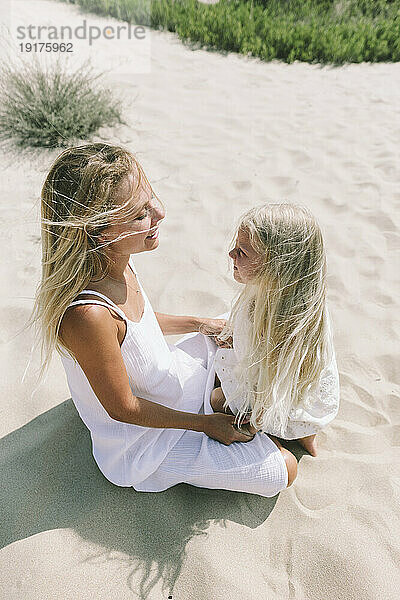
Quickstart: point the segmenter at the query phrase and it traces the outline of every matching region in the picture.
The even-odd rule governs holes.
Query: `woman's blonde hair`
[[[123,223],[137,216],[143,208],[143,201],[131,202],[131,198],[122,204],[114,203],[115,188],[126,175],[133,174],[132,194],[135,198],[145,182],[149,185],[142,168],[131,152],[123,147],[100,143],[68,148],[59,155],[51,167],[42,188],[41,199],[42,275],[37,291],[33,310],[28,326],[35,324],[37,341],[41,349],[41,366],[39,381],[47,369],[54,351],[63,353],[66,349],[59,336],[60,323],[68,304],[92,281],[99,281],[107,276],[112,263],[104,249],[107,244],[101,241],[100,235],[110,224]],[[119,239],[130,234],[122,234]]]
[[[316,221],[308,209],[302,206],[285,203],[277,204],[266,204],[252,209],[242,216],[234,236],[240,231],[247,232],[252,247],[258,255],[257,266],[251,281],[246,284],[234,303],[226,326],[220,337],[225,340],[234,330],[239,314],[248,319],[246,353],[237,368],[239,384],[238,392],[243,400],[238,416],[239,422],[246,411],[251,409],[251,424],[265,430],[273,428],[283,437],[290,411],[302,400],[306,405],[318,391],[319,376],[331,358],[330,330],[326,304],[326,259],[322,234]]]

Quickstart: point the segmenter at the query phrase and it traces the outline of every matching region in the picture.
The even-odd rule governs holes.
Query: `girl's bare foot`
[[[312,434],[312,435],[301,438],[297,440],[309,453],[310,454],[315,457],[317,456],[317,447],[316,434]]]

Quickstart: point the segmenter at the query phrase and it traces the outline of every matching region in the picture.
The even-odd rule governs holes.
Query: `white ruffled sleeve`
[[[340,397],[339,378],[333,343],[330,319],[328,311],[329,334],[332,346],[331,351],[331,362],[321,373],[318,389],[314,395],[290,411],[288,423],[283,436],[271,427],[264,427],[263,432],[289,440],[296,439],[314,434],[327,426],[338,414]],[[218,348],[215,358],[215,370],[221,382],[222,390],[232,412],[236,413],[241,407],[243,398],[234,369],[242,357],[246,347],[246,327],[251,326],[242,315],[233,333],[233,349]]]
[[[215,357],[215,371],[221,383],[222,390],[230,408],[235,414],[241,407],[243,400],[243,391],[240,386],[239,381],[235,373],[235,369],[244,356],[246,345],[246,337],[250,323],[243,310],[238,316],[233,333],[233,348],[218,348]]]
[[[339,377],[333,343],[332,329],[330,315],[327,307],[328,329],[331,347],[331,362],[321,373],[318,391],[313,396],[308,398],[297,407],[294,407],[289,414],[289,420],[285,432],[283,436],[279,436],[278,432],[271,430],[265,432],[289,440],[308,436],[316,433],[327,426],[336,416],[339,410],[340,396]]]
[[[221,387],[225,397],[228,402],[230,409],[235,413],[238,409],[238,405],[240,398],[240,394],[238,381],[235,375],[234,370],[238,362],[238,361],[234,348],[218,348],[215,357],[215,371],[221,383]]]
[[[331,364],[322,371],[320,379],[319,391],[312,400],[297,407],[292,409],[284,435],[280,436],[277,431],[269,430],[265,432],[289,440],[299,438],[314,434],[324,428],[336,417],[339,407],[339,378],[335,356],[333,355]]]

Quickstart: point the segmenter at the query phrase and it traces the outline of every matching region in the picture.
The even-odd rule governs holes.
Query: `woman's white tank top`
[[[133,394],[137,396],[180,411],[199,413],[203,404],[208,372],[201,362],[174,345],[167,344],[150,303],[137,277],[139,285],[144,301],[144,311],[140,322],[130,321],[121,309],[106,296],[91,290],[83,290],[80,294],[92,294],[102,300],[85,299],[72,302],[70,306],[82,304],[99,304],[105,306],[120,316],[126,323],[126,334],[121,346],[121,352]],[[77,361],[70,355],[61,354],[61,359],[65,370],[72,399],[81,418],[91,433],[93,456],[104,476],[113,483],[120,486],[133,486],[141,482],[154,472],[185,431],[184,429],[170,429],[150,428],[117,421],[111,418],[96,396],[84,372]],[[136,272],[131,258],[129,264],[136,276]]]

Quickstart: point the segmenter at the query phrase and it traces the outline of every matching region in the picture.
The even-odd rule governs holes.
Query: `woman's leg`
[[[280,451],[285,461],[288,474],[288,483],[287,487],[289,487],[297,477],[297,461],[294,455],[288,450],[281,445],[277,438],[269,434],[268,434],[271,440],[276,444]]]
[[[288,474],[288,487],[292,484],[295,479],[297,475],[297,461],[294,455],[288,450],[281,445],[277,438],[271,435],[269,435],[270,438],[275,444],[279,449],[285,461]],[[225,398],[222,392],[222,388],[215,388],[211,395],[211,405],[215,412],[226,412],[233,415],[234,413],[228,408],[224,410],[223,405]]]
[[[141,491],[162,491],[179,483],[183,482],[199,487],[211,489],[224,489],[256,494],[267,497],[273,497],[292,483],[285,456],[271,439],[266,435],[258,432],[250,442],[235,442],[227,446],[209,437],[205,433],[187,430],[178,441],[155,472],[134,489]]]

